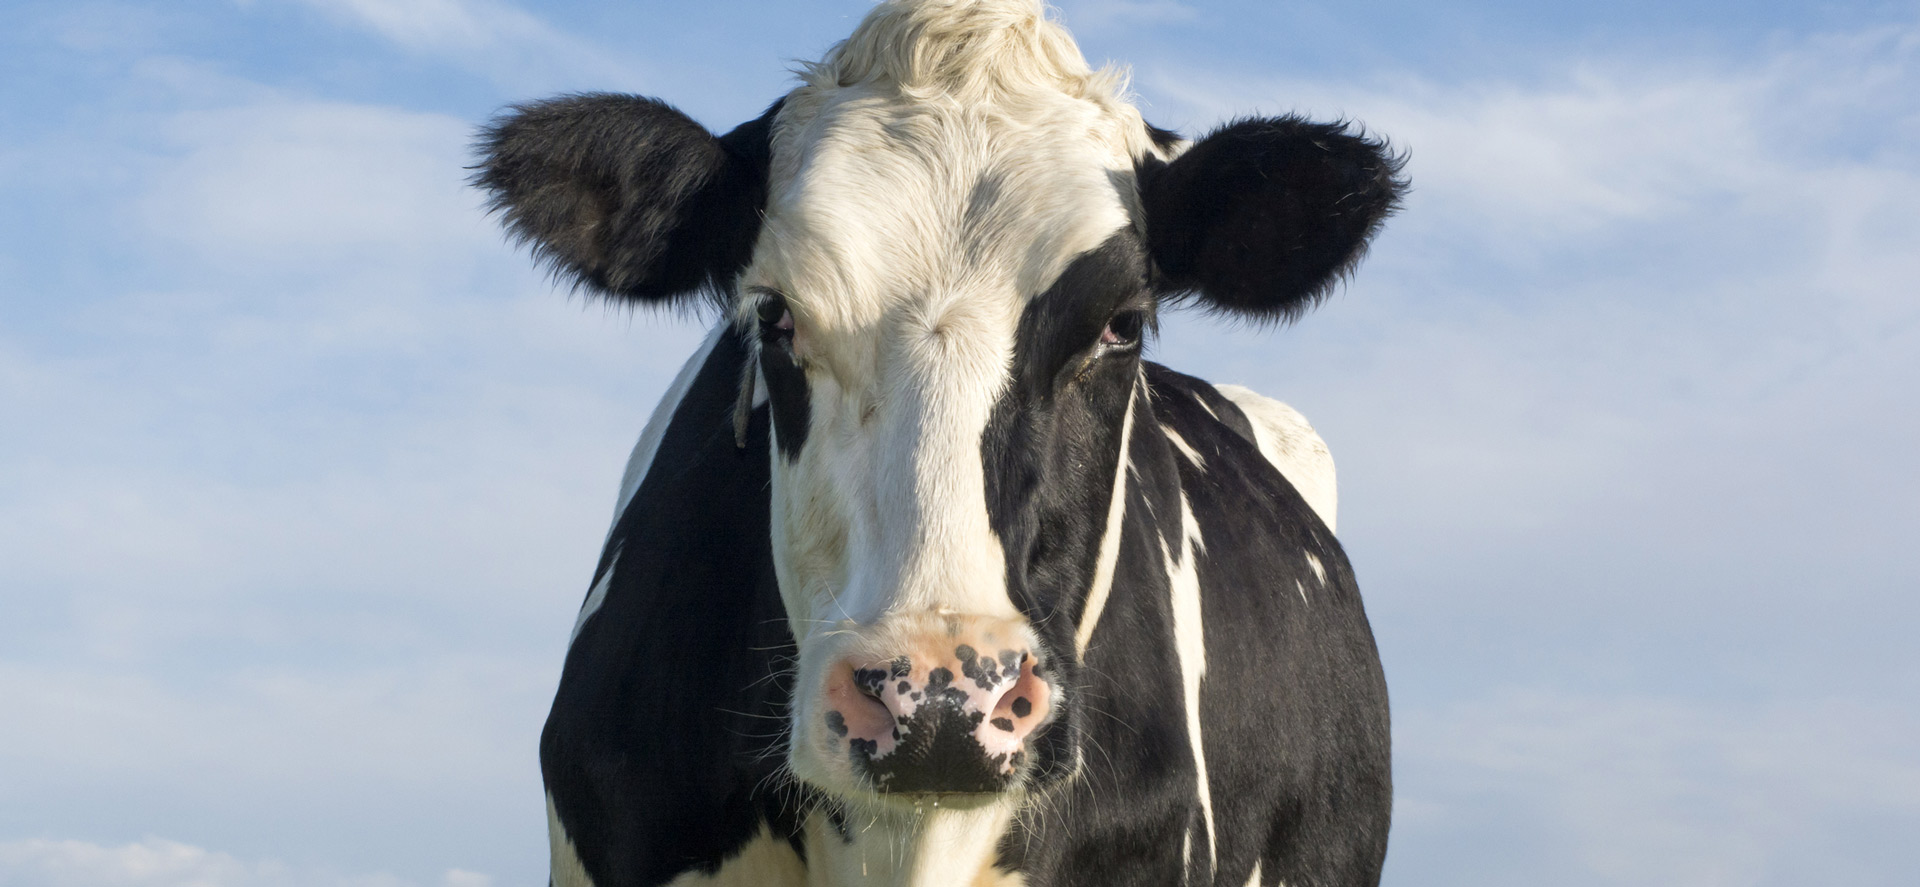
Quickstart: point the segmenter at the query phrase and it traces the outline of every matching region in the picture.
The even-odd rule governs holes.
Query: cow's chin
[[[1036,766],[1034,752],[1051,731],[1061,701],[1043,653],[1023,620],[929,613],[885,618],[878,626],[844,627],[803,648],[796,681],[789,760],[793,774],[816,789],[847,802],[925,809],[929,803],[963,808],[989,806],[1024,795]]]

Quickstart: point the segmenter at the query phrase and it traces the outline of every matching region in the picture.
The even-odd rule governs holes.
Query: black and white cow
[[[1348,127],[1287,117],[1242,119],[1191,143],[1143,123],[1115,72],[1094,70],[1036,0],[895,0],[881,4],[765,115],[718,138],[663,102],[626,95],[582,94],[514,108],[483,133],[478,176],[511,230],[564,276],[609,297],[647,305],[713,297],[726,314],[672,385],[636,448],[541,744],[555,885],[1356,885],[1379,880],[1391,800],[1386,688],[1354,579],[1334,532],[1334,473],[1323,444],[1295,411],[1244,389],[1212,385],[1142,360],[1159,308],[1181,299],[1252,320],[1292,319],[1349,272],[1402,191],[1397,157]]]

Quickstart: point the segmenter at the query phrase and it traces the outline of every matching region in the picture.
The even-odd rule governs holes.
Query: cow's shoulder
[[[796,868],[803,800],[780,770],[783,736],[766,725],[785,719],[791,685],[785,663],[794,651],[773,569],[769,532],[769,422],[765,406],[750,411],[744,447],[734,431],[741,368],[751,355],[747,342],[724,325],[710,335],[667,393],[630,461],[615,522],[579,617],[539,749],[548,798],[554,886],[781,883],[772,873]]]
[[[1210,386],[1237,407],[1250,423],[1252,439],[1262,454],[1288,479],[1331,531],[1336,527],[1337,491],[1334,461],[1325,442],[1301,413],[1285,403],[1265,396],[1239,385],[1220,384]]]
[[[1286,404],[1238,385],[1216,384],[1151,363],[1147,365],[1148,381],[1157,399],[1164,428],[1174,436],[1176,448],[1192,446],[1183,436],[1201,433],[1203,428],[1224,427],[1249,442],[1295,489],[1330,531],[1335,529],[1337,508],[1335,467],[1329,448],[1305,417]]]

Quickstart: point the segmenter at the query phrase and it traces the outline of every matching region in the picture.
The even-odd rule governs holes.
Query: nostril
[[[996,702],[989,723],[999,730],[1022,738],[1044,721],[1050,709],[1051,689],[1046,680],[1039,675],[1038,661],[1024,654],[1020,657],[1018,678],[1008,687]]]
[[[844,661],[830,671],[826,687],[823,724],[832,738],[853,743],[855,747],[863,747],[871,754],[890,749],[895,738],[894,713],[881,695],[881,688],[889,671],[884,668],[855,668]]]
[[[860,693],[866,696],[877,700],[881,699],[886,684],[890,675],[890,670],[881,668],[861,668],[853,670],[852,675],[853,683]]]

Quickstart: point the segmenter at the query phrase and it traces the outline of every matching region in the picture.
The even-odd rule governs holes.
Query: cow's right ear
[[[581,94],[513,107],[481,132],[476,148],[481,159],[471,183],[489,193],[491,210],[503,212],[506,228],[560,276],[608,296],[655,304],[704,289],[720,293],[749,261],[766,197],[770,128],[778,103],[761,117],[718,138],[674,107],[653,99],[619,94]]]
[[[1383,220],[1395,211],[1407,186],[1400,173],[1406,157],[1342,123],[1320,123],[1293,116],[1244,119],[1223,127],[1188,146],[1170,164],[1149,158],[1138,170],[1150,252],[1155,262],[1157,287],[1165,292],[1189,295],[1218,310],[1258,320],[1292,320],[1321,299],[1358,262]],[[1160,132],[1154,139],[1165,144],[1170,134]]]

